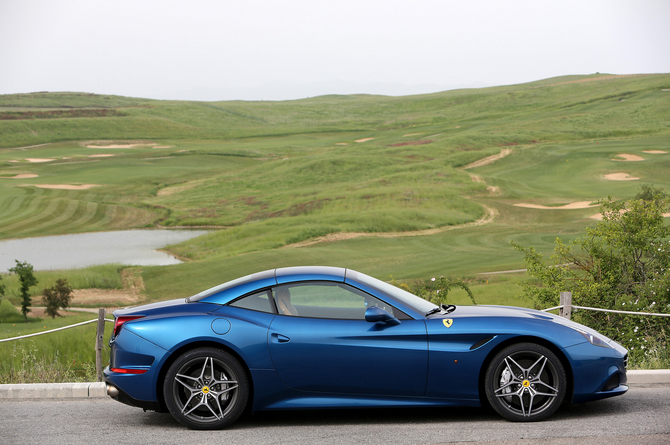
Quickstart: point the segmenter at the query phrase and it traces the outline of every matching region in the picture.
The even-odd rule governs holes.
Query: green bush
[[[0,323],[8,323],[25,322],[24,318],[20,312],[14,307],[8,299],[2,299],[0,302]]]
[[[573,305],[615,310],[670,314],[670,227],[664,224],[663,215],[670,206],[670,200],[659,193],[649,198],[616,203],[610,198],[602,203],[602,220],[593,228],[586,228],[586,236],[565,244],[557,238],[551,265],[544,264],[542,257],[532,247],[524,248],[513,242],[514,247],[526,254],[527,273],[532,279],[522,283],[525,293],[535,301],[539,309],[558,305],[560,291],[572,291]],[[669,367],[670,363],[667,351],[670,338],[670,324],[667,317],[629,315],[582,310],[573,312],[575,320],[599,331],[623,345],[629,350],[630,363],[634,367]]]

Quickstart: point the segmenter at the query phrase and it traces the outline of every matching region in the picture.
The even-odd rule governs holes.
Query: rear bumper
[[[114,396],[110,395],[108,389],[108,394],[112,399],[130,406],[137,407],[141,408],[145,410],[164,412],[165,410],[158,401],[148,401],[136,399],[127,394],[126,392],[119,388],[112,382],[106,378],[105,383],[110,387],[115,388],[118,394]]]
[[[158,382],[160,366],[169,352],[127,330],[123,330],[111,343],[110,366],[103,371],[106,384],[116,387],[119,393],[114,399],[126,404],[153,410],[159,407]],[[132,373],[116,372],[112,369],[127,370],[140,370],[144,372],[138,374]]]

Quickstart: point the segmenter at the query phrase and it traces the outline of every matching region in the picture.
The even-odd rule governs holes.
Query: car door
[[[277,286],[272,290],[279,313],[270,325],[268,340],[272,362],[280,378],[289,386],[299,390],[340,393],[418,396],[425,394],[428,360],[426,327],[423,320],[413,320],[382,301],[345,283],[321,282],[293,283]],[[371,306],[378,306],[400,319],[400,324],[373,323],[365,321],[365,310]]]

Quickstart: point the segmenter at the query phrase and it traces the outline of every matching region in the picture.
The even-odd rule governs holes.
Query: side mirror
[[[365,312],[365,321],[374,323],[378,322],[382,322],[392,326],[399,325],[400,321],[388,312],[376,306],[372,306],[367,308]]]

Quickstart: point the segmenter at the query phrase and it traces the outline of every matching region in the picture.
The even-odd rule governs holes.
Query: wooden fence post
[[[99,382],[103,381],[102,366],[102,354],[103,342],[105,323],[105,308],[99,308],[98,313],[97,328],[95,350],[96,348],[96,365],[97,379]]]
[[[572,294],[571,292],[560,292],[560,300],[559,304],[564,307],[559,309],[559,316],[566,318],[570,320],[571,316]]]

